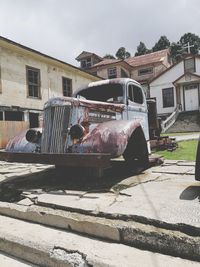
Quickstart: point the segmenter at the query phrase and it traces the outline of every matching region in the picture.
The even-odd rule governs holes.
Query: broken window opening
[[[19,111],[5,111],[5,121],[22,121],[24,120],[24,116],[23,112]]]
[[[0,121],[4,120],[3,119],[3,113],[4,112],[0,111]]]
[[[39,114],[38,113],[34,113],[30,112],[29,115],[29,122],[30,128],[35,128],[39,127]]]
[[[91,87],[84,89],[78,93],[78,97],[83,97],[89,100],[99,101],[113,103],[123,103],[123,86],[120,84],[104,84],[106,85],[102,85]]]
[[[68,78],[62,77],[62,82],[63,92],[63,96],[70,97],[72,94],[72,80]]]
[[[112,68],[109,68],[108,71],[108,79],[118,78],[117,77],[117,71],[116,67]]]
[[[35,68],[29,67],[27,65],[27,77],[28,91],[28,95],[29,97],[40,98],[41,94],[40,93],[40,70]]]

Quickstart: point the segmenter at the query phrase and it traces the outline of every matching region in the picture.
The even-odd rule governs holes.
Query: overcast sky
[[[176,41],[185,33],[190,32],[194,33],[200,36],[200,0],[108,0],[5,0],[0,0],[0,35],[67,62],[75,65],[79,64],[74,60],[83,50],[93,52],[103,57],[107,53],[114,55],[119,47],[124,46],[133,56],[140,41],[144,42],[148,48],[152,47],[161,35],[166,35],[171,42]]]

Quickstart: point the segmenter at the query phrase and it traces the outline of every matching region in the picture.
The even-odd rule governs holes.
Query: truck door
[[[131,83],[130,82],[127,86],[127,119],[130,120],[139,120],[141,121],[141,125],[143,129],[146,138],[147,140],[149,135],[148,132],[148,125],[147,110],[146,99],[143,91],[142,88],[135,84]]]

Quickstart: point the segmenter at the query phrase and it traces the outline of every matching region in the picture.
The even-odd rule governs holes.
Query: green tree
[[[199,53],[200,47],[200,37],[192,33],[185,33],[180,39],[177,43],[173,42],[170,47],[170,51],[172,59],[174,63],[183,58],[185,54],[189,53],[194,54],[194,55]],[[188,47],[189,44],[189,49]]]
[[[181,45],[186,47],[188,45],[193,47],[190,47],[190,53],[193,54],[198,54],[198,52],[200,48],[200,37],[192,33],[185,33],[180,39],[180,41],[179,41]],[[186,53],[188,53],[188,52],[187,48],[185,48]]]
[[[117,51],[116,54],[115,54],[118,59],[122,59],[123,60],[130,57],[132,55],[127,51],[126,50],[124,47],[120,47]]]
[[[107,59],[116,59],[113,55],[109,54],[107,54],[102,58]]]
[[[137,47],[137,53],[136,51],[135,56],[138,56],[143,55],[151,52],[149,51],[151,50],[147,49],[146,45],[142,42],[141,41]]]
[[[170,47],[170,53],[173,63],[174,63],[182,59],[184,53],[184,49],[183,49],[181,44],[179,42],[177,43],[173,42]]]
[[[170,47],[170,42],[166,36],[161,36],[157,43],[156,43],[152,49],[153,52],[162,50]]]

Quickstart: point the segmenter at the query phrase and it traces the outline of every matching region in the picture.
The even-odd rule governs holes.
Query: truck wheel
[[[129,141],[126,149],[124,152],[123,156],[126,162],[129,169],[132,170],[139,172],[140,172],[148,168],[149,164],[149,159],[148,154],[147,143],[143,132],[141,128],[142,127],[140,127],[136,129],[132,135]]]
[[[196,180],[200,180],[200,138],[199,140],[197,150],[196,158],[195,171],[195,178]]]

